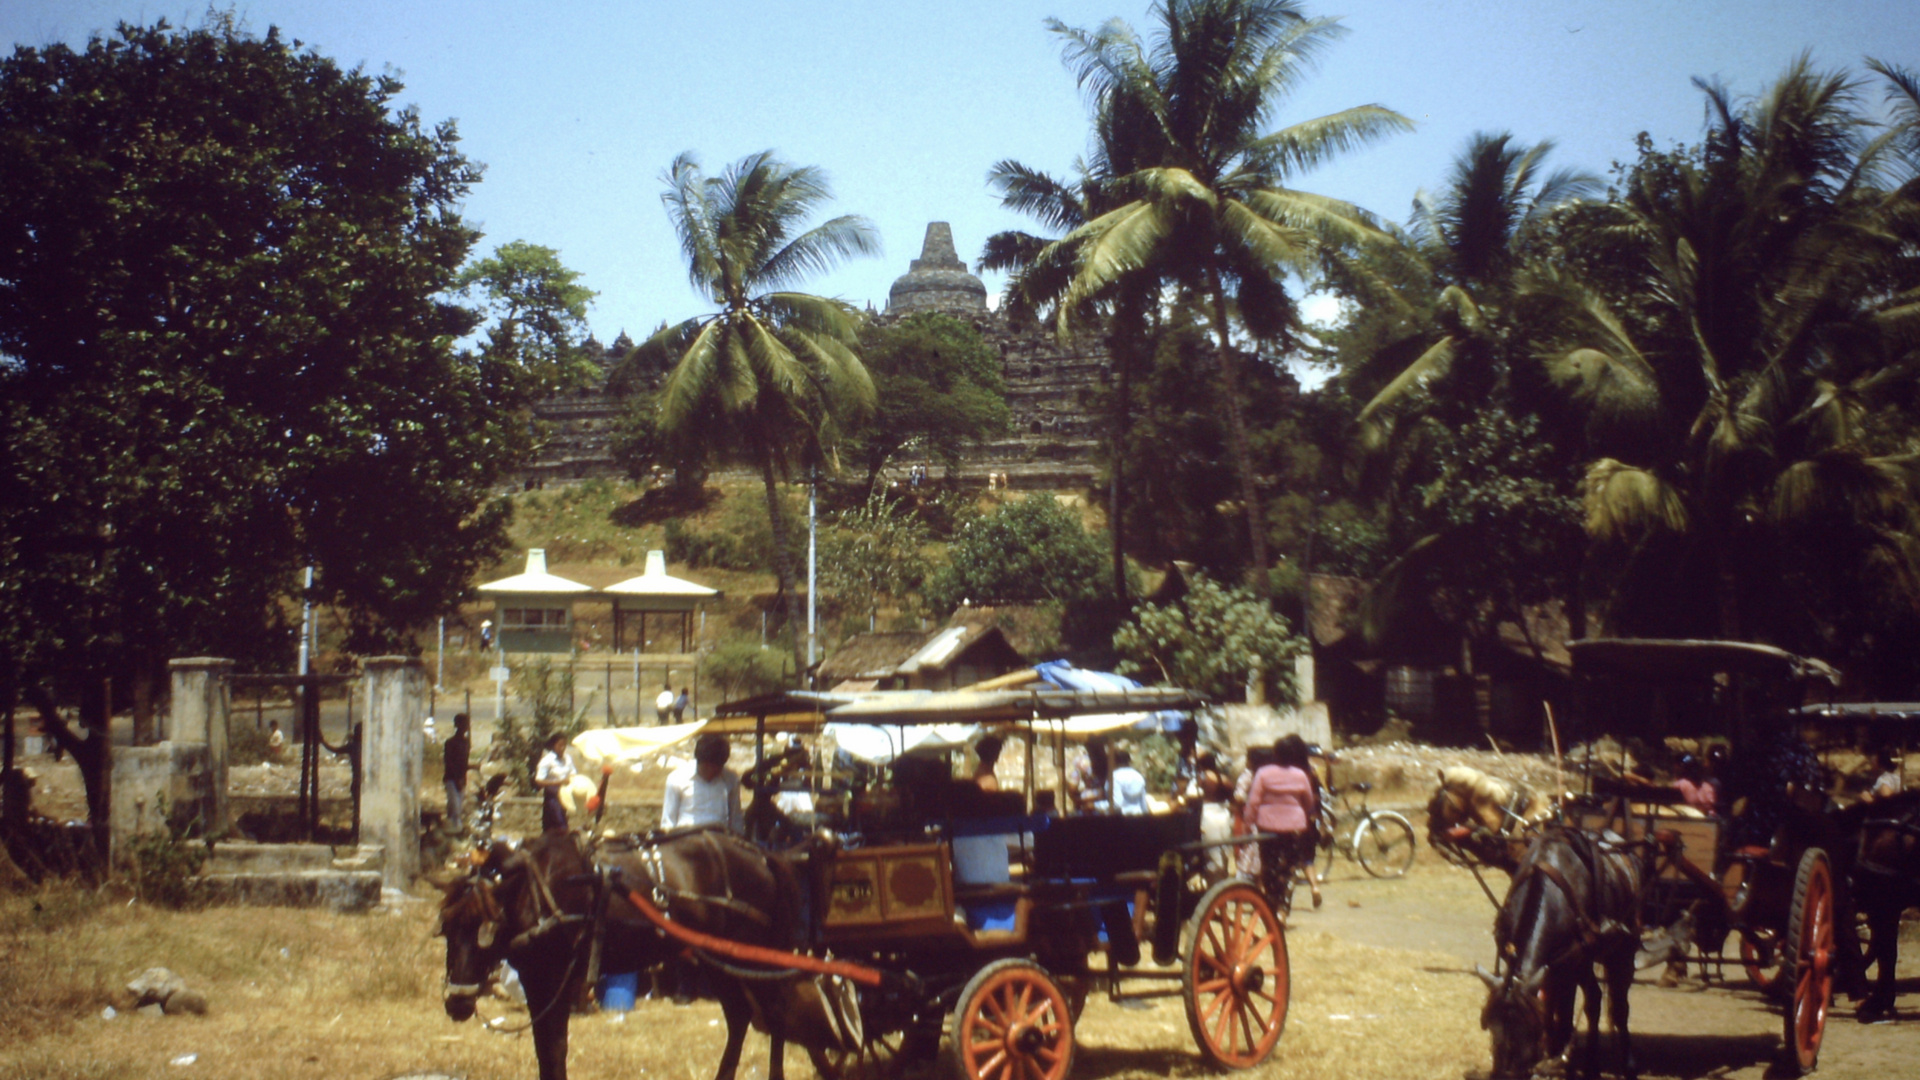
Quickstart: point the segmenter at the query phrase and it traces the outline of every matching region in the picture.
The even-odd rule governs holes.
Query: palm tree
[[[660,397],[660,424],[669,439],[693,425],[717,421],[728,425],[762,476],[773,539],[777,589],[786,599],[798,670],[805,671],[801,605],[785,513],[778,492],[779,479],[799,458],[818,458],[841,421],[872,410],[873,384],[855,351],[860,315],[845,302],[783,290],[854,255],[879,253],[878,233],[864,217],[843,215],[807,229],[806,222],[831,197],[826,178],[817,168],[787,166],[768,151],[743,158],[717,177],[706,177],[691,154],[681,154],[662,177],[667,189],[662,197],[681,243],[692,283],[718,310],[662,329],[639,347],[675,358]]]
[[[1421,320],[1428,325],[1409,337],[1423,339],[1423,351],[1370,399],[1356,419],[1363,429],[1378,425],[1399,407],[1446,376],[1463,350],[1479,349],[1483,363],[1492,361],[1485,351],[1519,330],[1510,319],[1515,278],[1522,270],[1524,242],[1559,208],[1597,193],[1601,183],[1592,175],[1565,168],[1542,176],[1541,165],[1554,146],[1551,140],[1528,146],[1514,142],[1510,132],[1476,134],[1455,164],[1447,184],[1436,197],[1423,191],[1416,197],[1408,244],[1439,291],[1435,302]],[[1404,353],[1408,338],[1395,343]],[[1367,431],[1377,445],[1379,433]]]
[[[1285,343],[1297,320],[1284,275],[1314,273],[1323,260],[1355,247],[1390,242],[1365,213],[1350,204],[1285,187],[1284,181],[1342,151],[1412,125],[1404,116],[1376,105],[1359,106],[1268,132],[1268,120],[1317,55],[1343,32],[1336,21],[1305,18],[1295,0],[1164,0],[1152,10],[1160,28],[1151,48],[1118,19],[1092,32],[1049,23],[1067,42],[1065,59],[1094,104],[1096,139],[1116,203],[1036,255],[1036,263],[1071,260],[1072,274],[1057,306],[1063,334],[1083,306],[1128,277],[1145,275],[1200,303],[1213,327],[1219,387],[1248,524],[1255,587],[1266,596],[1267,546],[1240,387],[1242,358],[1232,342],[1235,323],[1254,341]]]
[[[1626,552],[1628,584],[1673,565],[1688,567],[1710,582],[1717,632],[1728,637],[1818,637],[1844,646],[1840,624],[1886,597],[1920,598],[1920,512],[1915,503],[1917,430],[1908,406],[1920,367],[1920,295],[1911,253],[1920,237],[1920,196],[1912,161],[1900,161],[1902,126],[1878,130],[1860,115],[1860,85],[1841,74],[1815,72],[1804,55],[1763,96],[1740,108],[1723,87],[1703,83],[1713,121],[1698,153],[1644,153],[1604,238],[1617,245],[1634,278],[1616,304],[1579,280],[1548,281],[1584,323],[1552,363],[1565,388],[1594,412],[1595,452],[1584,481],[1588,532]],[[1916,100],[1897,70],[1885,69],[1895,102]]]

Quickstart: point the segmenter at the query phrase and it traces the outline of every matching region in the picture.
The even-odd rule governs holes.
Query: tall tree
[[[1420,599],[1469,637],[1486,635],[1502,619],[1524,623],[1521,607],[1554,598],[1570,601],[1576,629],[1581,621],[1577,580],[1582,549],[1574,500],[1576,428],[1568,438],[1568,410],[1555,407],[1536,355],[1553,329],[1552,310],[1527,295],[1528,267],[1554,222],[1600,188],[1598,179],[1573,169],[1545,170],[1552,143],[1520,144],[1505,132],[1475,134],[1438,191],[1416,196],[1406,249],[1391,267],[1382,262],[1341,282],[1354,301],[1347,324],[1326,338],[1347,365],[1346,384],[1375,390],[1356,418],[1364,492],[1376,500],[1399,552],[1370,594],[1365,625],[1371,636],[1387,633],[1393,615]]]
[[[1285,280],[1288,273],[1310,274],[1346,250],[1391,242],[1365,212],[1350,204],[1289,188],[1285,181],[1338,153],[1412,125],[1404,116],[1376,105],[1360,106],[1268,131],[1273,113],[1304,76],[1313,58],[1343,33],[1336,20],[1308,19],[1294,0],[1166,0],[1152,9],[1160,27],[1151,47],[1117,19],[1092,32],[1049,23],[1067,41],[1066,58],[1095,107],[1097,132],[1122,203],[1079,227],[1038,259],[1072,259],[1073,274],[1060,306],[1067,323],[1082,304],[1134,273],[1146,272],[1199,302],[1213,325],[1218,382],[1248,527],[1255,589],[1266,595],[1267,544],[1251,442],[1241,405],[1243,352],[1233,344],[1236,325],[1253,340],[1286,344],[1298,322]]]
[[[1606,227],[1592,238],[1632,271],[1618,292],[1568,276],[1548,283],[1581,321],[1555,357],[1554,372],[1593,419],[1585,504],[1589,532],[1621,553],[1625,566],[1613,615],[1618,624],[1684,621],[1688,581],[1708,583],[1691,610],[1712,613],[1701,630],[1834,652],[1856,650],[1876,635],[1857,618],[1893,602],[1910,628],[1920,591],[1920,500],[1916,500],[1914,395],[1920,360],[1915,338],[1920,201],[1914,162],[1899,155],[1903,127],[1884,128],[1865,116],[1859,83],[1840,72],[1819,72],[1802,56],[1761,96],[1741,105],[1719,85],[1702,83],[1711,121],[1699,149],[1659,153],[1646,144]],[[1888,69],[1893,99],[1913,101],[1912,88]]]
[[[1072,334],[1072,322],[1061,318],[1060,302],[1074,282],[1071,251],[1057,243],[1061,236],[1081,227],[1117,202],[1106,146],[1096,145],[1093,165],[1078,162],[1079,182],[1069,183],[1011,160],[1000,161],[989,173],[989,185],[1001,194],[1003,207],[1033,216],[1053,234],[1047,237],[1013,229],[989,237],[980,260],[980,269],[1011,272],[1005,303],[1010,319],[1019,321],[1046,314],[1064,337]],[[1145,365],[1156,284],[1148,273],[1136,273],[1114,282],[1081,304],[1082,323],[1094,316],[1104,320],[1114,389],[1107,397],[1111,416],[1108,439],[1110,550],[1113,594],[1118,604],[1128,603],[1126,474],[1136,371]]]
[[[950,315],[921,311],[889,324],[872,323],[862,331],[862,358],[876,389],[877,407],[869,422],[850,431],[846,450],[866,468],[866,486],[870,494],[887,462],[910,443],[954,467],[967,445],[1005,432],[1009,415],[999,357],[974,327]]]
[[[579,283],[580,274],[565,267],[555,249],[518,240],[499,246],[492,256],[469,264],[456,279],[462,300],[491,320],[484,348],[506,360],[508,369],[520,371],[547,389],[568,390],[595,383],[602,377],[595,346],[591,346],[586,320],[587,309],[596,294]]]
[[[775,543],[777,587],[787,604],[797,670],[805,671],[802,610],[778,486],[782,475],[798,462],[817,461],[844,422],[872,412],[874,385],[856,353],[860,316],[842,301],[783,290],[852,256],[878,253],[878,234],[865,218],[846,214],[807,229],[806,223],[832,196],[821,170],[781,163],[768,151],[746,157],[715,178],[706,177],[690,153],[677,158],[663,177],[668,189],[662,196],[687,260],[690,282],[719,309],[661,330],[640,347],[676,358],[660,397],[661,428],[670,436],[707,416],[728,424],[761,474]]]
[[[404,648],[401,633],[455,602],[476,569],[504,547],[506,508],[490,491],[527,442],[514,415],[535,387],[504,361],[452,351],[478,319],[444,298],[475,237],[455,211],[479,171],[457,152],[453,125],[425,126],[413,110],[397,108],[398,80],[349,70],[270,31],[254,38],[216,14],[199,30],[124,25],[83,47],[20,48],[0,63],[0,561],[0,683],[15,683],[84,768],[95,823],[104,822],[108,693],[157,676],[169,655],[213,654],[287,663],[294,648],[282,607],[302,562],[319,565],[318,599],[349,611],[360,647]],[[83,732],[70,730],[58,710],[80,703]]]

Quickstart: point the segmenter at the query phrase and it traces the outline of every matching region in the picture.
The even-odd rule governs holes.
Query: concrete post
[[[424,755],[423,734],[427,681],[421,662],[407,657],[377,657],[363,663],[368,699],[361,751],[363,778],[360,824],[361,843],[383,846],[383,886],[404,890],[420,870],[420,793]]]
[[[203,744],[206,748],[211,792],[206,811],[206,827],[209,835],[222,835],[228,827],[228,738],[234,661],[222,658],[175,658],[169,662],[171,677],[171,700],[164,733],[166,740],[176,744]]]

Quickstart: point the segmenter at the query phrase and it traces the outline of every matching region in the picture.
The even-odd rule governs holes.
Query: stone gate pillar
[[[175,744],[200,744],[206,747],[210,789],[204,801],[208,835],[224,834],[229,824],[228,799],[229,724],[231,709],[231,684],[235,661],[222,658],[197,657],[171,659],[169,666],[171,677],[171,702],[163,738]]]
[[[419,660],[406,657],[368,658],[362,665],[368,688],[368,703],[361,750],[363,776],[359,828],[362,843],[384,847],[383,886],[404,890],[420,870],[420,792],[423,768],[427,680]]]

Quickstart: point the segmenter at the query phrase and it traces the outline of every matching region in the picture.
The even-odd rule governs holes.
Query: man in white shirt
[[[548,750],[540,759],[536,768],[534,780],[542,795],[542,831],[567,831],[568,817],[560,798],[560,791],[575,774],[576,770],[567,752],[569,737],[564,733],[554,733],[547,742]]]
[[[1114,810],[1126,815],[1146,815],[1150,810],[1147,800],[1147,787],[1144,775],[1132,766],[1130,752],[1124,749],[1113,751],[1113,769],[1111,777]]]
[[[693,762],[673,771],[666,780],[660,828],[670,830],[706,825],[718,825],[737,834],[743,826],[738,776],[726,768],[730,747],[725,737],[715,733],[702,734],[696,744]]]
[[[660,693],[656,697],[656,723],[660,725],[666,725],[672,713],[676,698],[670,684],[664,686]]]

